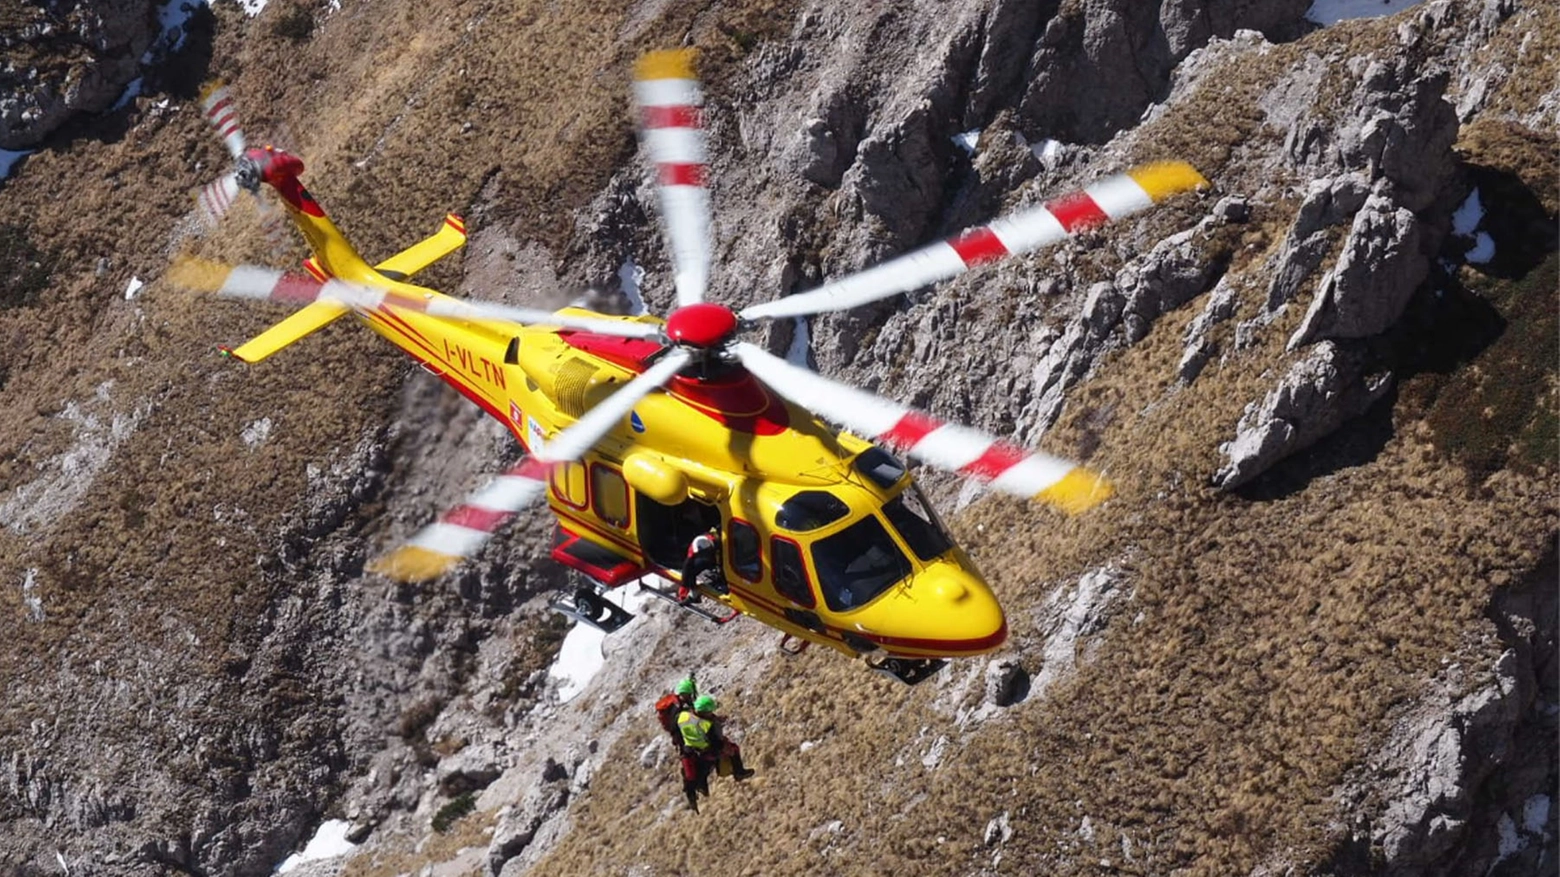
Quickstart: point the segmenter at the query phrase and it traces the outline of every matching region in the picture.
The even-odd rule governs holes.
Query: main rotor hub
[[[668,315],[666,333],[672,343],[682,346],[704,349],[717,347],[729,338],[736,330],[738,323],[736,315],[730,308],[716,303],[701,302],[680,307]]]

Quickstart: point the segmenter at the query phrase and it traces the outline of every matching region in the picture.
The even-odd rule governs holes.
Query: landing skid
[[[915,685],[930,677],[945,666],[949,661],[942,659],[884,658],[876,660],[868,658],[865,663],[874,671],[909,685]]]
[[[741,613],[735,609],[724,615],[717,614],[714,610],[706,608],[702,603],[699,590],[692,592],[694,596],[692,600],[680,600],[675,589],[667,590],[648,584],[642,579],[639,583],[641,591],[652,595],[678,606],[691,613],[717,624],[725,624],[735,619]]]
[[[549,609],[609,634],[623,627],[635,616],[604,597],[606,588],[596,582],[588,580],[578,586],[571,597],[557,596],[549,602]]]

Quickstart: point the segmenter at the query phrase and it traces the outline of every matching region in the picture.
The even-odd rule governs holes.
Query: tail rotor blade
[[[675,281],[679,307],[703,301],[711,256],[709,202],[705,184],[707,172],[705,140],[702,124],[702,92],[693,71],[693,50],[675,50],[649,53],[636,63],[634,89],[642,137],[657,174],[661,206],[676,273]]]
[[[1098,505],[1112,494],[1111,486],[1095,474],[1066,461],[1004,443],[971,428],[943,422],[873,394],[828,379],[787,362],[748,342],[735,344],[736,356],[755,377],[789,400],[855,432],[896,448],[930,465],[990,483],[993,488],[1012,495],[1042,500],[1072,514]]]
[[[1184,161],[1145,165],[1091,185],[1082,190],[976,228],[866,270],[826,284],[814,290],[745,308],[739,315],[744,320],[802,316],[854,307],[950,278],[979,265],[1053,244],[1081,231],[1140,212],[1180,192],[1206,187],[1209,183]]]
[[[236,108],[226,87],[221,81],[213,84],[203,91],[201,98],[202,108],[208,122],[223,140],[233,158],[237,159],[242,156],[246,148],[245,138],[238,121]]]
[[[504,475],[498,476],[401,547],[374,564],[371,569],[401,580],[422,580],[440,575],[472,556],[513,515],[544,495],[549,465],[578,459],[626,416],[639,401],[671,379],[689,361],[691,354],[677,348],[595,407]]]
[[[202,187],[197,196],[197,202],[210,225],[216,225],[231,207],[238,195],[240,188],[236,174],[228,174]]]

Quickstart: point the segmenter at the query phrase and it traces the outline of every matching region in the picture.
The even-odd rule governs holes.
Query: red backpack
[[[681,701],[675,693],[667,693],[656,702],[655,707],[660,722],[664,730],[673,733],[677,731],[677,721],[678,715],[681,711]]]

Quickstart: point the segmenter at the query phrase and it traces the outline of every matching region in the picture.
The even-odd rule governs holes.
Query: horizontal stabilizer
[[[448,255],[463,245],[466,240],[465,222],[454,214],[448,214],[439,230],[433,235],[381,262],[374,269],[390,280],[403,281],[418,273],[437,260]]]
[[[229,355],[244,362],[253,363],[263,360],[286,346],[303,338],[332,322],[350,310],[349,306],[333,301],[316,301],[293,314],[248,342],[230,351]]]

